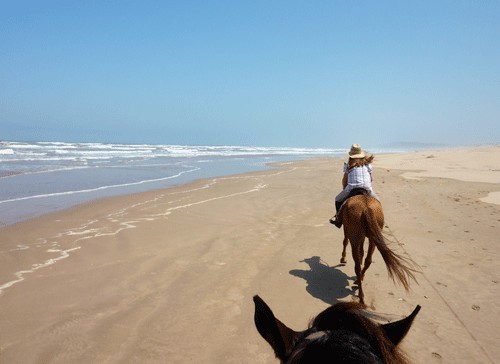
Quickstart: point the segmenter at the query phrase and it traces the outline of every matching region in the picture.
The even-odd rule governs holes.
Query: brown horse
[[[358,294],[360,302],[364,304],[364,295],[362,285],[363,278],[365,273],[372,263],[372,256],[376,246],[383,258],[388,270],[389,277],[396,281],[396,277],[408,292],[410,279],[417,282],[413,273],[418,271],[412,267],[418,266],[411,259],[403,257],[390,249],[387,245],[382,232],[384,225],[384,216],[381,204],[378,200],[368,195],[358,195],[349,198],[339,212],[339,216],[340,220],[344,226],[344,236],[341,263],[346,264],[346,248],[349,242],[351,242],[352,254],[355,265],[355,271],[357,279],[354,283],[358,285]],[[363,268],[362,263],[364,253],[364,244],[365,238],[368,238],[369,245]]]
[[[416,307],[411,315],[401,320],[383,325],[377,324],[367,318],[363,311],[364,305],[353,302],[342,302],[328,308],[316,316],[309,328],[303,331],[297,332],[289,328],[275,317],[268,305],[258,296],[254,296],[255,310],[254,319],[257,330],[273,349],[277,358],[284,364],[305,364],[309,363],[322,364],[358,363],[391,364],[405,364],[409,362],[402,352],[398,349],[398,345],[408,332],[416,315],[420,311],[420,306]]]

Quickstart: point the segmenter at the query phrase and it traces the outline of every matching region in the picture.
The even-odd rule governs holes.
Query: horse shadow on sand
[[[299,277],[305,280],[307,284],[306,291],[314,297],[319,299],[330,305],[334,304],[346,297],[354,294],[354,290],[349,287],[349,280],[355,280],[355,277],[350,277],[339,269],[338,268],[344,265],[341,264],[331,267],[318,256],[314,256],[300,261],[308,264],[310,268],[304,270],[296,269],[290,270],[289,273],[294,276]]]

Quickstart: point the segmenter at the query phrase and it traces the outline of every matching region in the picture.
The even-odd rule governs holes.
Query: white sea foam
[[[18,142],[5,142],[0,142],[0,154],[10,155],[15,154],[23,155],[36,153],[41,156],[45,155],[70,154],[84,156],[95,156],[110,155],[127,157],[131,155],[163,156],[178,157],[211,156],[263,155],[329,155],[343,153],[344,149],[277,147],[227,146],[199,146],[177,145],[116,144],[94,143],[75,143],[53,142],[24,143]]]
[[[1,149],[0,151],[0,155],[13,155],[15,153],[13,149],[11,148],[7,148],[5,149]]]
[[[57,253],[61,254],[58,257],[49,259],[42,263],[36,263],[32,265],[31,269],[22,270],[14,273],[15,279],[1,285],[0,286],[0,294],[7,288],[11,287],[11,286],[24,280],[26,275],[34,272],[40,269],[54,264],[58,261],[69,257],[69,253],[76,250],[80,249],[80,247],[77,247],[65,250],[50,249],[46,252],[53,253]]]

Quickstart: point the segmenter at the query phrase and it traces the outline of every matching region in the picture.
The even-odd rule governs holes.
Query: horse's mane
[[[364,305],[353,302],[343,302],[330,307],[318,315],[311,323],[309,329],[304,332],[303,337],[298,340],[294,349],[287,363],[293,364],[320,363],[374,363],[407,364],[408,362],[405,357],[392,342],[387,339],[382,327],[363,315]]]

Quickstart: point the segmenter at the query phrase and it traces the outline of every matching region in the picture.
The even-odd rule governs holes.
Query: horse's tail
[[[386,264],[389,276],[394,281],[399,280],[404,287],[408,291],[410,287],[409,284],[411,279],[416,283],[418,283],[415,277],[414,273],[418,272],[416,263],[409,258],[401,256],[390,249],[382,233],[382,229],[378,225],[375,213],[372,208],[367,208],[367,213],[365,216],[367,224],[367,235],[369,240],[373,241],[381,254]]]

